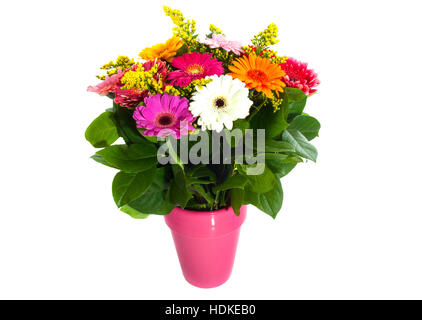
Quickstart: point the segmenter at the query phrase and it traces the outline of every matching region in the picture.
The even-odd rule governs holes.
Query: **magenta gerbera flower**
[[[168,74],[168,79],[171,80],[173,85],[177,85],[183,87],[185,87],[190,84],[193,80],[205,78],[207,76],[218,75],[218,76],[224,73],[224,69],[221,62],[214,58],[212,58],[212,53],[203,53],[194,52],[190,53],[186,53],[179,57],[174,58],[172,64],[177,70]]]
[[[136,122],[138,128],[142,128],[147,129],[141,134],[148,136],[166,137],[170,135],[176,138],[180,138],[181,134],[181,129],[183,134],[187,134],[187,130],[195,130],[191,123],[196,120],[188,109],[189,101],[185,97],[173,96],[165,93],[148,96],[144,100],[146,106],[138,106],[135,110],[133,116]],[[180,128],[182,126],[186,126],[186,128]],[[183,130],[186,129],[186,133]]]
[[[299,61],[293,58],[288,58],[285,63],[281,64],[282,69],[284,70],[286,74],[282,80],[286,83],[287,87],[291,87],[301,89],[306,95],[310,95],[318,91],[314,88],[320,84],[317,74],[312,69],[308,69],[308,64]]]

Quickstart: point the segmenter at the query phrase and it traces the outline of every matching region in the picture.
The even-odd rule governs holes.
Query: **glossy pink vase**
[[[185,279],[192,285],[202,288],[212,288],[221,285],[227,281],[231,273],[235,257],[240,228],[246,217],[246,206],[242,206],[240,216],[236,216],[231,207],[229,208],[216,211],[205,212],[184,210],[176,207],[170,214],[165,216],[165,221],[171,230],[180,263]]]

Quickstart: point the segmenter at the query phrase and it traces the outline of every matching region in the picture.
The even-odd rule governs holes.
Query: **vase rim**
[[[229,206],[221,209],[209,211],[198,211],[180,208],[181,207],[175,207],[175,209],[177,209],[183,212],[183,213],[199,215],[215,215],[225,213],[228,211],[233,211],[232,206]]]

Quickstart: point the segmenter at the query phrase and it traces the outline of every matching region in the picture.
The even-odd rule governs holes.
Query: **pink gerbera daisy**
[[[88,92],[93,92],[97,93],[101,95],[106,95],[109,93],[113,92],[121,85],[120,82],[121,79],[124,74],[120,69],[118,69],[116,74],[115,74],[111,76],[106,76],[105,80],[95,86],[89,86],[87,89]]]
[[[308,96],[316,92],[315,87],[319,85],[320,81],[318,80],[317,75],[312,69],[308,69],[308,64],[299,61],[293,58],[288,58],[285,63],[281,64],[282,69],[284,70],[286,74],[283,78],[283,82],[289,87],[297,88],[303,91]]]
[[[188,108],[189,102],[187,98],[176,96],[172,96],[166,93],[161,94],[152,95],[144,99],[145,106],[138,106],[135,110],[133,116],[136,122],[138,128],[142,128],[147,129],[141,134],[148,136],[166,137],[170,135],[176,138],[180,138],[181,134],[187,134],[187,130],[193,130],[194,128],[191,124],[195,119]],[[184,125],[188,126],[185,128],[180,127]],[[186,133],[182,131],[186,129]]]
[[[239,55],[243,53],[244,52],[241,48],[241,43],[237,41],[231,41],[226,39],[223,35],[219,34],[212,34],[212,38],[207,37],[202,41],[201,42],[207,45],[211,48],[221,48],[227,51],[230,51],[237,55]]]
[[[134,89],[121,89],[122,84],[120,82],[118,86],[114,89],[115,97],[114,101],[121,106],[129,108],[133,108],[137,107],[140,103],[144,101],[144,98],[148,96],[148,91],[142,91]],[[161,79],[163,83],[164,87],[168,84],[167,82],[168,70],[165,62],[157,60],[155,61],[148,61],[142,64],[145,71],[149,71],[152,67],[156,65],[158,66],[157,73],[153,76],[155,80]],[[136,67],[132,67],[132,68],[125,71],[126,72],[130,70],[135,71],[137,68],[137,64]]]
[[[186,53],[179,57],[174,58],[172,64],[175,68],[180,70],[169,73],[168,78],[173,84],[178,86],[185,87],[190,84],[193,80],[205,78],[207,76],[218,75],[218,76],[224,73],[224,69],[221,62],[214,58],[212,58],[212,53],[205,53],[203,54],[195,52],[190,53]]]

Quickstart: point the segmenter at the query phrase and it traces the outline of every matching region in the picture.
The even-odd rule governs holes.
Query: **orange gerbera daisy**
[[[287,85],[280,79],[286,74],[279,65],[273,64],[267,59],[259,57],[251,53],[249,56],[244,56],[236,60],[229,68],[233,72],[228,74],[235,78],[237,78],[246,84],[249,89],[255,89],[260,92],[262,92],[269,98],[273,97],[272,90],[277,91],[283,91],[283,87]]]
[[[178,50],[182,47],[183,43],[178,37],[172,37],[164,43],[157,44],[151,47],[145,49],[141,52],[139,54],[140,57],[145,60],[149,60],[160,59],[166,60],[171,63],[173,59],[176,55]]]

